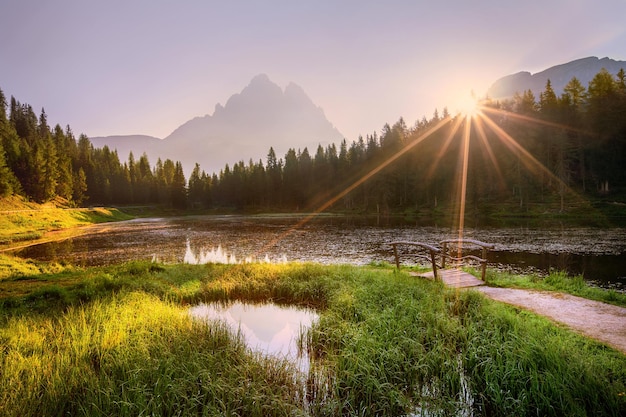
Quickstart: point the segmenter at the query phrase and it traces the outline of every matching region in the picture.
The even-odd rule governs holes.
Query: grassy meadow
[[[27,201],[17,196],[0,198],[0,250],[15,248],[27,242],[39,242],[73,236],[80,233],[79,227],[98,223],[113,221],[128,220],[132,217],[116,209],[108,208],[76,208],[68,206],[66,201],[55,200],[45,204],[38,204]]]
[[[0,278],[0,416],[112,415],[303,416],[498,415],[617,416],[626,414],[626,355],[578,335],[526,311],[492,301],[473,291],[455,291],[386,266],[352,267],[309,264],[173,265],[134,261],[123,265],[86,269],[70,266],[39,268],[42,272],[10,273]],[[315,308],[321,319],[302,337],[301,343],[315,361],[306,382],[297,377],[294,364],[275,358],[269,358],[246,349],[241,337],[228,331],[223,324],[197,322],[186,313],[189,306],[199,302],[225,302],[235,300],[251,303],[271,302]],[[5,262],[16,270],[22,261],[5,257]]]

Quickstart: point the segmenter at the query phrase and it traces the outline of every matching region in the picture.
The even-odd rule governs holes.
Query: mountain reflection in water
[[[209,304],[200,304],[191,308],[190,313],[192,317],[208,321],[218,320],[224,322],[235,334],[241,333],[247,346],[254,350],[288,360],[297,365],[298,369],[306,374],[309,368],[309,362],[306,350],[300,351],[298,347],[298,339],[302,333],[309,329],[318,316],[313,311],[289,307],[283,307],[272,304],[253,305],[236,302],[231,304],[225,305],[215,303]]]

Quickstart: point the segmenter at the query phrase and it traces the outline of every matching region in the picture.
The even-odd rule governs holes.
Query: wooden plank
[[[484,285],[485,282],[466,272],[456,269],[438,269],[438,278],[442,280],[446,286],[457,288],[463,288]],[[418,276],[426,278],[433,279],[433,272],[429,271],[418,275]]]

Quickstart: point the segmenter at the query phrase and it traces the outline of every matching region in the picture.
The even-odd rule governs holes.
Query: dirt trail
[[[602,342],[626,354],[626,308],[586,299],[567,294],[520,289],[500,288],[482,286],[472,288],[495,300],[503,302],[529,310],[563,324],[584,335]]]

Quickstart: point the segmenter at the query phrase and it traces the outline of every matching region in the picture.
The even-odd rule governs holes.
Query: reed
[[[290,364],[252,354],[238,337],[218,323],[208,324],[193,321],[181,307],[142,293],[132,292],[93,302],[86,306],[72,307],[58,317],[12,317],[2,329],[3,352],[0,370],[0,416],[80,415],[193,415],[199,414],[264,415],[286,415],[298,411],[295,382]]]
[[[617,416],[626,414],[626,356],[556,325],[536,315],[486,299],[479,292],[450,290],[435,282],[417,279],[388,267],[321,266],[312,264],[170,265],[136,262],[120,266],[71,270],[47,275],[43,285],[21,295],[4,297],[0,317],[0,415],[301,415],[318,416],[341,415],[582,415]],[[321,317],[299,342],[313,359],[312,370],[302,385],[291,363],[258,355],[246,349],[241,339],[218,323],[203,324],[190,318],[184,306],[201,301],[236,301],[293,304],[316,307]]]

